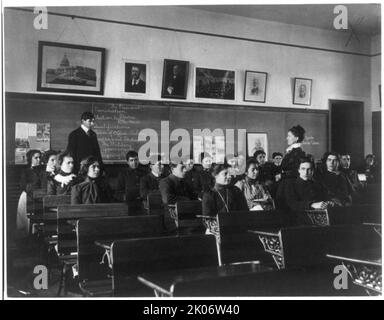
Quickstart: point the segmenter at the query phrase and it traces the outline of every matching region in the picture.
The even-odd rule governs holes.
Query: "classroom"
[[[381,4],[363,3],[329,4],[159,5],[103,5],[29,7],[4,5],[3,155],[5,262],[5,297],[10,298],[70,298],[121,297],[125,298],[208,297],[373,297],[382,295],[381,183]]]

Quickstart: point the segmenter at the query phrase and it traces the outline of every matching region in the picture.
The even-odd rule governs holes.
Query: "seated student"
[[[325,162],[325,166],[326,170],[324,172],[320,172],[317,177],[318,181],[327,192],[327,197],[337,206],[350,206],[352,201],[351,197],[349,183],[346,177],[339,169],[340,159],[338,154],[334,152],[326,152],[323,158],[323,162]]]
[[[140,183],[140,179],[145,175],[146,175],[146,171],[140,166],[137,152],[132,150],[127,152],[126,159],[128,166],[125,170],[120,172],[117,179],[117,183],[116,198],[120,201],[124,201],[129,205],[130,210],[135,211],[141,211]]]
[[[189,187],[190,188],[194,190],[195,194],[200,194],[201,190],[200,183],[199,177],[200,179],[199,173],[196,168],[193,158],[188,158],[185,163],[186,169],[185,180]]]
[[[248,207],[251,211],[268,210],[272,210],[274,207],[273,199],[269,193],[258,180],[259,170],[259,165],[256,160],[251,159],[246,163],[246,168],[245,177],[241,180],[240,180],[234,185],[242,191],[247,201]]]
[[[60,171],[53,177],[55,178],[48,181],[47,190],[47,195],[70,195],[72,186],[82,181],[82,178],[78,177],[73,173],[74,165],[74,160],[72,155],[68,151],[64,151],[64,152],[60,154],[58,158],[58,162],[60,166]]]
[[[296,179],[292,179],[287,182],[287,187],[285,191],[286,202],[289,209],[295,212],[312,209],[325,209],[334,205],[332,201],[328,201],[326,190],[317,182],[313,179],[314,169],[314,165],[310,158],[305,157],[300,159],[300,163],[298,171],[299,175]]]
[[[42,184],[45,178],[45,170],[41,163],[41,151],[34,149],[32,149],[27,152],[26,156],[27,160],[27,168],[21,172],[20,183],[21,194],[18,203],[16,222],[16,225],[21,237],[28,234],[29,224],[28,226],[27,209],[28,211],[27,205],[32,204],[33,198],[33,191],[44,187]]]
[[[270,167],[266,162],[266,153],[262,150],[258,150],[253,154],[253,159],[257,161],[259,165],[259,181],[263,183],[268,186],[269,186],[275,181],[270,169]]]
[[[380,171],[377,166],[375,159],[375,157],[373,154],[369,154],[365,157],[365,161],[363,165],[359,167],[358,171],[359,173],[363,173],[366,175],[367,183],[379,183],[381,178]]]
[[[187,184],[185,180],[186,170],[186,165],[182,162],[177,163],[171,162],[170,165],[171,171],[172,173],[167,177],[160,180],[159,187],[161,194],[164,206],[173,205],[179,200],[197,200],[197,196],[193,189]]]
[[[274,152],[272,155],[272,161],[269,166],[271,175],[274,179],[275,183],[276,182],[280,181],[281,177],[281,171],[282,171],[281,167],[281,163],[283,158],[283,154],[279,152]]]
[[[362,187],[362,185],[359,180],[358,177],[357,171],[354,170],[350,168],[351,162],[351,158],[350,154],[346,153],[342,153],[340,159],[340,171],[345,174],[350,184],[352,193],[355,194],[360,191],[361,191]]]
[[[107,203],[113,201],[112,192],[109,186],[106,182],[101,175],[100,164],[97,158],[93,156],[90,156],[85,159],[81,161],[79,174],[85,179],[84,181],[75,185],[71,189],[71,204],[84,204]]]
[[[202,198],[204,192],[206,192],[213,188],[214,184],[214,178],[212,175],[212,168],[213,160],[211,156],[209,155],[204,155],[204,153],[202,153],[201,159],[202,169],[203,170],[197,171],[197,179],[195,184],[194,185],[194,189],[198,194],[199,198]]]
[[[240,189],[230,184],[230,178],[228,170],[229,166],[226,164],[216,164],[213,169],[213,174],[215,178],[215,185],[213,189],[204,193],[202,203],[203,216],[204,215],[214,216],[222,212],[239,211],[249,211],[248,207],[247,202],[243,194]]]
[[[57,158],[58,152],[57,152],[53,150],[49,150],[44,153],[44,154],[43,158],[45,167],[45,174],[42,183],[43,188],[47,188],[47,186],[48,182],[53,180],[54,177],[57,173]]]
[[[162,178],[164,178],[163,173],[164,166],[163,166],[161,159],[154,162],[154,161],[149,164],[151,172],[144,176],[140,178],[140,195],[143,201],[145,202],[149,193],[160,190],[159,189],[159,183]]]

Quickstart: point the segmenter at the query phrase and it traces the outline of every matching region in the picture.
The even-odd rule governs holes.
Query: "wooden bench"
[[[163,215],[164,213],[164,208],[161,195],[160,192],[152,192],[147,195],[147,203],[146,205],[147,209],[147,213],[150,215],[154,215],[158,214],[159,215]]]
[[[365,222],[376,223],[381,223],[381,206],[377,205],[355,205],[348,207],[337,207],[331,208],[324,210],[307,210],[303,212],[296,213],[300,216],[299,220],[304,224],[322,226],[346,224],[360,224]]]
[[[188,268],[210,266],[217,266],[218,262],[215,237],[211,235],[186,235],[182,236],[176,236],[156,238],[138,239],[115,241],[112,246],[113,280],[113,290],[115,296],[151,296],[152,292],[137,280],[137,275],[146,272],[164,271],[166,270]]]
[[[173,297],[271,297],[294,296],[298,297],[309,296],[365,296],[364,291],[350,285],[347,290],[336,290],[333,286],[335,275],[332,268],[328,270],[322,269],[290,269],[288,270],[267,271],[249,274],[244,274],[226,277],[215,277],[190,281],[176,282],[173,287]]]
[[[189,201],[177,201],[176,205],[173,218],[175,222],[176,227],[178,231],[178,234],[204,234],[205,230],[204,225],[201,220],[198,216],[202,214],[202,202],[197,200],[193,200]]]
[[[68,268],[73,266],[77,261],[77,243],[75,226],[77,220],[84,218],[128,216],[128,206],[124,203],[100,203],[97,204],[62,205],[58,207],[57,214],[57,233],[58,231],[57,252],[60,260],[63,264],[61,283],[59,287],[58,295],[59,295],[63,287],[65,292],[66,275]]]
[[[202,217],[210,232],[216,236],[220,264],[225,264],[229,263],[259,260],[265,263],[273,263],[268,255],[266,255],[260,242],[254,235],[247,231],[254,228],[264,229],[262,228],[278,228],[286,225],[288,220],[283,212],[276,210],[270,211],[262,211],[258,212],[250,211],[233,211],[229,213],[221,213],[214,217]]]
[[[313,266],[319,265],[327,263],[326,254],[330,252],[338,252],[369,249],[381,247],[381,237],[368,225],[341,225],[337,226],[329,226],[320,228],[315,226],[303,226],[283,228],[273,231],[263,231],[255,230],[250,232],[257,235],[262,243],[265,251],[271,255],[274,260],[277,267],[281,269],[292,267]]]
[[[164,231],[162,217],[158,215],[153,215],[149,216],[108,217],[80,219],[77,223],[77,243],[78,253],[77,258],[79,285],[82,291],[85,296],[112,296],[112,280],[110,276],[110,269],[106,263],[101,263],[104,253],[103,249],[95,244],[95,240],[112,239],[116,240],[132,238],[153,237],[164,235]]]

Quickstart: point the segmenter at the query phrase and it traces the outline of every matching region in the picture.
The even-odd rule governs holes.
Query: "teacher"
[[[80,167],[80,162],[84,159],[90,156],[94,157],[98,160],[100,165],[102,165],[102,158],[98,141],[96,133],[93,131],[95,116],[90,112],[84,112],[81,116],[81,126],[75,130],[70,133],[68,140],[68,144],[67,149],[73,157],[74,161],[75,172],[79,172],[78,171]]]

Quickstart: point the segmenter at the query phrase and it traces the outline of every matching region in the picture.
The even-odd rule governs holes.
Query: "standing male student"
[[[67,149],[69,153],[73,155],[74,163],[74,172],[77,173],[80,167],[80,162],[84,159],[90,156],[94,156],[98,161],[101,166],[102,164],[102,158],[98,141],[96,133],[91,129],[93,129],[95,117],[92,112],[84,112],[81,116],[81,126],[75,130],[70,133],[68,140],[68,144]]]

